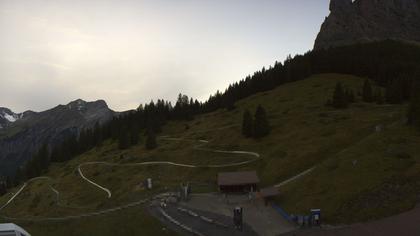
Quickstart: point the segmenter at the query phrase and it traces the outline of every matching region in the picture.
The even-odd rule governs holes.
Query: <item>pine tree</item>
[[[420,129],[420,92],[419,94],[420,88],[420,81],[415,81],[413,87],[411,95],[407,118],[408,118],[408,123]]]
[[[373,93],[371,84],[369,80],[370,79],[366,79],[363,86],[363,90],[362,95],[363,101],[369,103],[373,102]]]
[[[7,190],[5,182],[2,180],[0,180],[0,196],[2,196],[7,193]]]
[[[254,137],[256,138],[260,138],[265,136],[269,134],[270,130],[270,128],[266,113],[265,109],[260,105],[259,105],[256,110],[254,118]]]
[[[381,88],[380,90],[379,88],[375,90],[375,93],[374,98],[375,102],[379,105],[381,105],[385,103],[385,100],[382,94]]]
[[[122,129],[124,130],[121,130],[118,141],[118,145],[119,149],[125,149],[129,148],[130,144],[130,134],[126,129]]]
[[[346,95],[343,88],[342,84],[339,81],[336,85],[333,96],[332,104],[334,108],[342,109],[343,108],[347,108],[348,106],[347,96]]]
[[[345,93],[346,100],[348,104],[356,102],[355,101],[355,96],[353,90],[349,89],[347,89],[346,88]]]
[[[96,146],[100,146],[102,144],[103,140],[103,133],[101,125],[98,123],[100,122],[96,122],[94,127],[93,130],[93,145]]]
[[[153,129],[148,129],[146,135],[147,135],[145,145],[146,149],[151,150],[151,149],[155,149],[157,146],[156,137],[154,132]]]
[[[6,188],[8,189],[13,187],[14,185],[12,178],[9,176],[7,176],[6,179]]]
[[[47,170],[49,166],[50,162],[50,157],[48,149],[48,145],[47,144],[43,144],[39,151],[38,151],[37,155],[35,159],[39,164],[41,172],[43,172]]]
[[[13,181],[13,182],[15,185],[16,186],[20,184],[21,182],[25,180],[25,177],[23,172],[22,167],[18,167],[15,174]]]
[[[386,99],[387,103],[394,104],[401,104],[403,101],[404,100],[402,82],[401,80],[396,79],[394,80],[388,84],[386,91]]]
[[[246,137],[248,138],[253,136],[253,121],[254,123],[251,113],[250,114],[249,110],[245,110],[243,114],[242,129],[242,134]]]
[[[139,142],[139,133],[140,131],[137,124],[134,124],[130,130],[130,144],[133,145],[137,145]]]

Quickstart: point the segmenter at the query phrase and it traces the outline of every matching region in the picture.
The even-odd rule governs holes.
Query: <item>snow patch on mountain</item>
[[[4,114],[6,115],[2,116],[10,122],[15,122],[17,120],[18,116],[13,114],[13,115],[8,114]]]
[[[10,109],[6,108],[0,108],[0,123],[2,123],[1,126],[2,124],[1,128],[4,128],[6,124],[7,127],[7,123],[11,123],[15,122],[20,119],[22,118],[22,116],[21,114],[17,114],[11,111]]]

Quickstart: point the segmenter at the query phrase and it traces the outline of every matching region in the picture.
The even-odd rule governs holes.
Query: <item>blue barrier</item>
[[[272,207],[281,215],[287,220],[289,221],[293,221],[292,220],[288,213],[279,206],[275,204],[272,204]]]

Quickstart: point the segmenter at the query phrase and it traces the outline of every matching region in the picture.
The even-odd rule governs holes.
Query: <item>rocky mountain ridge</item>
[[[420,41],[420,0],[331,0],[330,5],[330,15],[326,18],[316,39],[314,47],[315,50],[323,49],[357,43],[364,43],[389,39],[409,41]]]
[[[9,109],[4,107],[0,107],[0,129],[6,128],[8,125],[22,118],[23,118],[24,113],[18,113],[20,114],[15,113]]]
[[[0,175],[12,175],[16,169],[26,161],[31,158],[32,154],[37,151],[42,144],[46,143],[50,145],[54,145],[59,143],[71,134],[77,134],[81,129],[93,127],[97,122],[102,123],[111,119],[117,113],[109,109],[105,101],[101,100],[89,102],[79,99],[64,105],[59,105],[49,110],[38,112],[27,111],[22,113],[17,114],[6,108],[0,108],[0,124],[2,128],[0,130],[0,164]]]

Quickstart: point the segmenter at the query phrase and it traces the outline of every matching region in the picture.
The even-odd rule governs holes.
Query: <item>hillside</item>
[[[364,79],[352,76],[336,74],[320,74],[307,79],[283,85],[273,90],[257,94],[237,102],[233,111],[220,110],[195,117],[192,121],[172,121],[165,125],[158,141],[160,146],[151,152],[144,149],[144,137],[139,145],[123,151],[119,150],[116,143],[106,142],[101,147],[89,151],[66,163],[53,164],[45,175],[51,178],[32,181],[13,202],[0,213],[18,218],[29,218],[43,222],[17,221],[36,236],[63,235],[82,235],[85,231],[93,235],[119,235],[125,233],[134,235],[173,234],[147,213],[147,207],[139,206],[98,216],[58,221],[42,218],[71,216],[94,212],[139,201],[157,193],[175,189],[182,182],[192,182],[193,192],[216,192],[215,181],[217,172],[233,170],[257,170],[262,182],[261,187],[274,185],[315,166],[314,171],[298,180],[280,187],[281,197],[276,201],[291,213],[303,213],[312,208],[322,208],[325,219],[333,223],[348,222],[350,215],[355,220],[369,219],[358,217],[358,213],[368,213],[370,219],[409,209],[416,201],[414,190],[418,181],[419,157],[417,144],[420,139],[414,131],[404,125],[405,106],[366,104],[359,101],[346,110],[335,110],[324,105],[331,96],[337,81],[356,91],[361,90]],[[243,111],[247,108],[253,112],[258,104],[265,106],[272,129],[270,135],[260,140],[246,139],[241,135],[241,123]],[[218,165],[254,160],[250,155],[234,155],[227,153],[214,153],[209,150],[239,150],[259,153],[262,158],[248,164],[223,168],[192,168],[164,165],[135,166],[130,164],[148,161],[167,161],[195,165]],[[112,196],[107,199],[107,193],[82,179],[77,171],[79,164],[98,161],[117,164],[115,165],[94,164],[82,166],[84,175],[112,192]],[[154,191],[145,191],[141,184],[149,176],[155,180]],[[11,197],[10,193],[0,198],[1,206]],[[208,140],[206,146],[196,140]],[[377,133],[376,126],[384,127]],[[208,150],[198,149],[197,145]],[[180,139],[170,139],[164,136]],[[19,190],[20,186],[11,192]]]
[[[115,115],[114,111],[110,110],[104,100],[88,102],[79,99],[64,105],[60,105],[46,111],[38,112],[27,111],[19,114],[15,114],[8,109],[0,109],[0,123],[3,116],[2,112],[8,111],[8,116],[4,115],[6,117],[14,117],[14,119],[8,118],[14,122],[9,122],[0,129],[0,160],[2,164],[0,167],[0,176],[14,176],[16,169],[32,158],[33,154],[44,144],[52,146],[60,143],[71,134],[77,134],[81,129],[92,128],[97,122],[102,123],[110,120]]]

